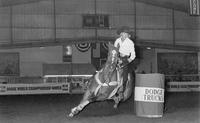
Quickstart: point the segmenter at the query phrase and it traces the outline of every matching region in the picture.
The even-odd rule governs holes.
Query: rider
[[[136,56],[135,51],[135,47],[133,42],[130,38],[131,36],[131,32],[129,28],[130,27],[124,26],[123,26],[117,30],[117,33],[120,37],[116,39],[115,43],[114,41],[114,46],[118,48],[119,48],[120,58],[119,63],[123,70],[123,85],[119,90],[119,94],[123,99],[123,93],[125,89],[127,80],[128,80],[128,64],[134,60]]]

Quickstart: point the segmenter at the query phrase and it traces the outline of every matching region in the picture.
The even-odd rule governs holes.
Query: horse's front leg
[[[72,117],[80,112],[84,107],[90,103],[88,100],[86,100],[82,102],[77,106],[71,109],[71,114],[70,112],[69,117]]]
[[[90,91],[86,91],[84,95],[82,100],[79,105],[71,109],[71,111],[69,115],[69,117],[72,117],[77,114],[87,105],[92,101],[89,101],[89,97],[91,96]]]

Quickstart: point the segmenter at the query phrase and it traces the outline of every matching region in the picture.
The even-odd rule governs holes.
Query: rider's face
[[[120,35],[121,40],[123,41],[130,36],[129,35],[129,34],[125,32],[121,32]]]

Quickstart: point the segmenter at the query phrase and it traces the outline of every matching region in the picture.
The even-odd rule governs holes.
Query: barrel
[[[135,108],[136,116],[153,118],[160,117],[164,116],[163,115],[164,99],[164,75],[162,74],[156,73],[152,73],[154,74],[136,74],[135,89],[135,95],[134,99],[135,103]]]

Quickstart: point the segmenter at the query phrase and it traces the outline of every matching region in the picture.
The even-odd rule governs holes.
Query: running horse
[[[124,101],[128,99],[131,95],[132,91],[132,84],[133,78],[131,73],[128,74],[128,82],[126,83],[126,87],[122,95],[124,96],[119,96],[118,91],[122,85],[123,80],[122,75],[123,69],[120,68],[124,66],[119,66],[118,64],[119,54],[118,49],[111,44],[109,44],[108,47],[108,55],[107,60],[103,67],[92,76],[87,83],[87,88],[80,103],[76,107],[72,108],[70,113],[68,117],[72,117],[77,114],[87,105],[92,102],[96,101],[100,101],[109,100],[109,99],[114,100],[115,104],[114,103],[114,108],[117,108],[120,101]]]

